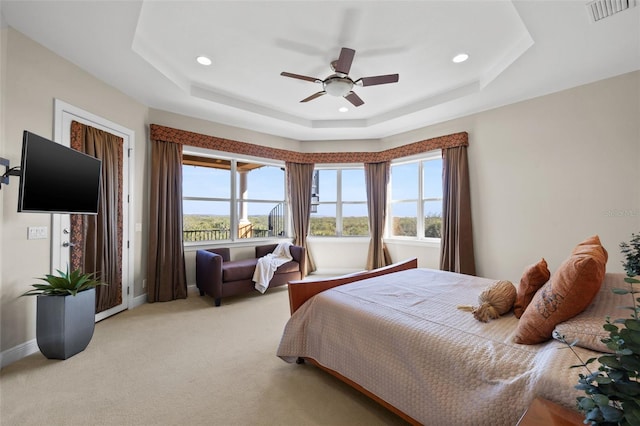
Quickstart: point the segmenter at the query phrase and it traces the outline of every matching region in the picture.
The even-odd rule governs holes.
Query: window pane
[[[336,204],[319,204],[317,213],[312,214],[310,220],[310,235],[317,236],[336,236]]]
[[[419,178],[418,173],[418,163],[411,163],[407,164],[397,165],[391,167],[391,192],[393,200],[403,200],[418,199],[419,196],[418,189]]]
[[[403,202],[401,203],[395,203],[391,205],[392,219],[392,225],[391,234],[394,236],[410,236],[417,237],[417,202]]]
[[[343,204],[342,207],[343,214],[342,215],[342,225],[343,229],[342,234],[344,236],[369,236],[367,204]]]
[[[333,202],[337,201],[337,170],[319,170],[318,189],[319,200],[322,202]]]
[[[229,227],[229,202],[207,201],[191,201],[185,200],[183,203],[183,238],[185,242],[198,241],[221,240],[225,240],[230,238]]]
[[[442,198],[442,159],[436,159],[423,162],[423,191],[424,193],[423,198]]]
[[[435,200],[433,201],[425,201],[423,207],[423,212],[425,217],[429,217],[433,216],[442,217],[442,200]]]
[[[366,201],[366,190],[364,173],[364,169],[346,169],[342,171],[342,201]]]
[[[428,201],[424,202],[424,227],[425,237],[434,238],[441,238],[442,216],[442,200],[436,201]]]
[[[238,190],[238,198],[272,200],[285,200],[285,193],[284,170],[280,167],[260,165],[259,164],[238,162],[237,166],[238,174],[237,186]]]
[[[228,170],[187,165],[183,165],[182,169],[183,173],[183,197],[189,197],[230,198],[230,171]]]
[[[239,221],[238,228],[238,238],[256,238],[285,235],[284,214],[285,208],[284,203],[262,202],[238,202],[238,217]]]

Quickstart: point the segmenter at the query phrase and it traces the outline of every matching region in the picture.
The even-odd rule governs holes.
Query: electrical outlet
[[[48,228],[45,226],[42,226],[38,227],[28,227],[28,233],[27,238],[28,240],[43,239],[47,239],[48,237]]]
[[[148,280],[144,279],[142,281],[142,288],[145,289],[146,287],[146,281]]]

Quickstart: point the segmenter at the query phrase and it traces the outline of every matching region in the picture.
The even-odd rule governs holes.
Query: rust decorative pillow
[[[528,344],[536,344],[549,340],[556,325],[575,316],[584,310],[591,302],[598,292],[604,279],[606,262],[608,258],[608,253],[601,244],[598,236],[593,236],[577,245],[569,258],[564,261],[546,284],[536,292],[532,300],[520,318],[514,339],[515,343]]]
[[[528,266],[523,273],[517,289],[517,297],[514,306],[514,314],[516,318],[520,318],[533,298],[538,289],[544,285],[550,278],[550,272],[546,261],[543,257],[538,263]]]

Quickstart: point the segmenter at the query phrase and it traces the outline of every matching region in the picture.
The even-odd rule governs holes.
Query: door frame
[[[134,229],[132,225],[135,220],[133,202],[133,174],[135,135],[134,131],[58,99],[54,99],[54,141],[68,147],[70,146],[70,125],[73,120],[102,130],[123,138],[123,198],[122,202],[123,212],[122,283],[122,303],[105,311],[96,314],[95,318],[96,322],[129,308],[133,306],[134,260]],[[62,245],[68,241],[70,225],[70,214],[52,214],[51,251],[51,270],[65,270],[70,261],[70,248]]]

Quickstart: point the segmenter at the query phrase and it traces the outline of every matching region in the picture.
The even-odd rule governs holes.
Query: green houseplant
[[[79,292],[93,288],[99,285],[107,285],[94,278],[95,274],[82,273],[79,268],[69,273],[69,268],[67,265],[67,271],[63,272],[57,269],[58,276],[49,274],[37,279],[45,282],[47,284],[32,284],[34,288],[22,294],[21,296],[40,295],[52,296],[59,295],[69,295],[76,296]]]
[[[613,353],[584,361],[574,352],[581,363],[571,368],[584,367],[589,374],[580,374],[576,389],[584,391],[585,395],[578,397],[578,409],[585,414],[585,424],[598,425],[618,425],[623,426],[640,425],[640,297],[635,297],[640,291],[635,288],[640,282],[637,278],[640,274],[640,234],[633,234],[629,243],[624,242],[620,244],[621,253],[626,257],[623,266],[627,275],[625,282],[629,284],[629,289],[613,289],[614,293],[631,296],[632,306],[627,307],[631,313],[630,317],[612,321],[608,317],[603,326],[610,336],[602,340]],[[588,366],[597,359],[600,365],[596,371],[591,371]],[[570,344],[562,338],[560,339],[572,349],[576,342]]]
[[[68,266],[66,272],[57,271],[58,275],[49,274],[39,279],[45,283],[32,284],[33,288],[20,296],[37,296],[36,340],[41,352],[49,359],[66,359],[80,352],[86,348],[93,335],[95,324],[95,287],[106,284],[96,279],[94,274],[83,273],[78,269],[70,273]]]

